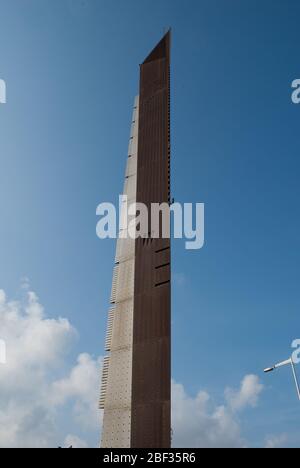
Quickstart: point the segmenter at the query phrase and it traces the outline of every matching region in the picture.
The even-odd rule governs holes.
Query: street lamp
[[[265,373],[269,373],[277,369],[278,368],[288,365],[291,365],[293,375],[296,386],[297,392],[297,394],[300,401],[300,391],[299,384],[295,368],[294,362],[292,358],[277,364],[275,366],[268,368],[267,367],[264,371]]]

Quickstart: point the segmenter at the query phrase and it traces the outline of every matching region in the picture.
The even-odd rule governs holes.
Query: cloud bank
[[[63,432],[71,428],[81,433],[92,431],[97,435],[100,424],[100,415],[97,409],[97,402],[99,390],[101,359],[94,359],[88,354],[81,354],[74,367],[67,371],[65,376],[61,377],[61,371],[67,367],[67,356],[77,334],[68,320],[64,318],[50,319],[46,317],[43,308],[34,292],[27,291],[25,301],[8,301],[4,291],[0,289],[0,337],[5,340],[7,348],[7,363],[0,366],[0,447],[56,447],[63,444],[81,447],[88,445],[76,435],[63,435]],[[63,415],[70,419],[62,423]]]
[[[261,385],[257,376],[249,375],[242,380],[240,390],[226,389],[224,393],[224,404],[220,405],[215,404],[209,394],[204,391],[200,391],[195,398],[188,396],[182,384],[172,382],[172,406],[173,446],[184,448],[240,448],[248,446],[246,441],[242,438],[238,415],[244,408],[256,406],[259,396],[263,389],[263,385]]]
[[[36,294],[29,290],[29,282],[26,278],[21,285],[26,299],[9,302],[4,291],[0,289],[0,338],[5,340],[7,347],[7,363],[0,366],[0,447],[25,447],[41,448],[61,446],[65,447],[84,448],[97,445],[99,439],[101,415],[97,408],[100,385],[101,357],[96,359],[86,353],[80,354],[73,366],[68,363],[68,355],[78,334],[67,318],[48,319]],[[255,406],[263,387],[256,376],[248,375],[242,381],[239,389],[225,388],[223,405],[216,405],[208,392],[200,391],[194,399],[188,395],[183,385],[172,381],[172,422],[174,447],[243,447],[247,445],[242,436],[238,417],[245,408]],[[267,442],[267,447],[276,446],[283,441],[271,437]]]

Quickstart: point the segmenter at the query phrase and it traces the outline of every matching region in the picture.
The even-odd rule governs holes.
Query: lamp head
[[[270,367],[272,368],[266,368],[264,371],[264,373],[269,373],[275,370],[275,367]]]

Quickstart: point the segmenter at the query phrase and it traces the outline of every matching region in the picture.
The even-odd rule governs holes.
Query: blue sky
[[[183,240],[173,242],[173,378],[184,385],[186,392],[193,398],[200,389],[207,391],[214,402],[222,402],[224,389],[229,386],[236,388],[245,375],[258,374],[265,387],[255,408],[247,409],[239,419],[243,436],[251,446],[262,446],[269,436],[281,438],[286,445],[300,445],[298,423],[300,409],[288,368],[267,378],[260,374],[264,367],[289,356],[292,340],[299,337],[300,216],[299,201],[300,194],[299,131],[300,107],[291,103],[291,82],[300,76],[300,65],[296,47],[300,40],[299,22],[300,4],[293,0],[187,0],[81,0],[0,0],[1,21],[0,38],[0,77],[7,83],[7,104],[0,106],[0,286],[12,300],[21,298],[20,283],[22,277],[28,277],[32,288],[38,295],[49,317],[66,316],[80,334],[67,359],[66,367],[83,351],[95,357],[102,354],[115,245],[114,241],[100,241],[96,236],[96,206],[103,201],[116,202],[122,189],[133,99],[138,89],[138,66],[168,26],[173,28],[172,67],[172,191],[177,202],[204,202],[206,206],[206,246],[198,252],[185,250]]]

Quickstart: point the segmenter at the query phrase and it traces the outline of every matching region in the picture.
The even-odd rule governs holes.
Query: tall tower
[[[170,414],[171,360],[171,252],[170,239],[160,236],[153,239],[150,226],[148,232],[135,240],[126,235],[126,229],[119,234],[115,263],[106,344],[106,351],[110,354],[104,359],[100,408],[104,409],[101,447],[108,448],[170,448],[171,428]],[[123,193],[128,197],[128,205],[134,202],[143,203],[147,206],[150,214],[152,203],[170,204],[170,157],[171,153],[170,138],[170,32],[168,32],[140,66],[140,94],[135,100],[133,114],[124,189]],[[125,201],[121,211],[128,210]]]

